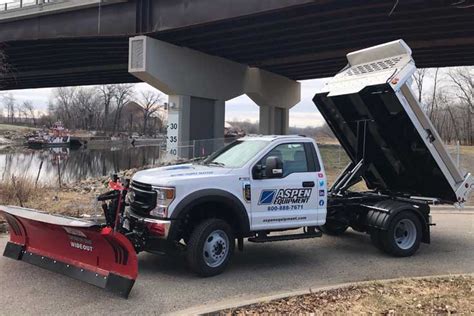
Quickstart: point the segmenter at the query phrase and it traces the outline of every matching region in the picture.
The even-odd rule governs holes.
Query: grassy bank
[[[18,130],[22,131],[35,130],[35,128],[28,127],[26,126],[22,126],[7,124],[1,124],[0,122],[0,131],[18,131]]]
[[[36,129],[28,127],[6,124],[0,124],[0,145],[5,145],[20,144],[25,141],[25,136]]]
[[[0,205],[14,205],[41,210],[51,213],[80,217],[84,215],[99,214],[101,209],[96,201],[96,196],[101,193],[107,191],[106,181],[103,179],[97,179],[89,180],[71,185],[64,185],[60,188],[40,184],[36,185],[33,179],[25,177],[12,177],[0,183]]]

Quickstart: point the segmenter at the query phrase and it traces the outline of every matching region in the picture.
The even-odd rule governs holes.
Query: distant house
[[[137,103],[133,101],[130,101],[123,107],[121,113],[118,126],[118,130],[130,133],[135,133],[143,134],[143,127],[144,123],[145,113],[144,109]],[[147,134],[155,134],[161,131],[162,127],[162,118],[160,118],[160,110],[152,115],[149,119],[147,125]],[[111,117],[114,117],[116,113],[111,113]]]

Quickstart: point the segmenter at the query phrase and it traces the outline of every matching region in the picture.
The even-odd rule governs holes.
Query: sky
[[[324,83],[325,79],[317,79],[315,80],[309,80],[301,81],[302,92],[301,95],[301,101],[290,110],[290,126],[294,127],[319,126],[323,124],[324,120],[313,104],[312,99],[317,90]],[[249,98],[245,95],[226,101],[226,121],[241,121],[248,120],[254,122],[258,121],[259,110],[257,105]],[[20,104],[24,101],[28,100],[32,102],[37,109],[42,111],[46,111],[48,103],[51,97],[52,89],[46,88],[40,89],[31,89],[4,91],[0,93],[0,95],[10,93],[15,97],[17,103]],[[135,88],[137,92],[145,90],[154,90],[154,88],[145,83],[138,83]]]

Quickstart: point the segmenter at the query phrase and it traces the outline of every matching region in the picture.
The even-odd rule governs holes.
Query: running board
[[[307,239],[320,237],[322,236],[322,232],[320,231],[316,231],[312,233],[290,234],[292,235],[281,235],[269,236],[265,235],[261,236],[247,238],[249,242],[262,243],[268,242],[283,241],[296,240],[303,239]]]

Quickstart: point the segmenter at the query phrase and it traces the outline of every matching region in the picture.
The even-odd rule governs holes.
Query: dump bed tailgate
[[[400,40],[348,54],[349,65],[329,81],[323,90],[316,94],[313,100],[319,110],[354,164],[363,159],[365,167],[362,176],[370,189],[414,196],[435,198],[450,203],[463,203],[474,186],[471,174],[462,174],[453,162],[434,127],[421,108],[409,86],[411,76],[416,70],[409,47]]]

